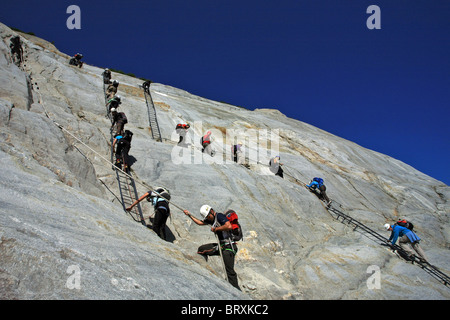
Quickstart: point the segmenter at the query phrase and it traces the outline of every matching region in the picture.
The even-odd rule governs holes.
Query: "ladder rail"
[[[156,109],[153,102],[149,88],[142,86],[147,107],[149,123],[149,125],[151,129],[152,137],[154,140],[162,142],[162,136],[161,134],[159,125],[157,120]]]

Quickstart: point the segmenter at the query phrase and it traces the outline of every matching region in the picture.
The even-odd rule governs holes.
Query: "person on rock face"
[[[117,93],[118,88],[119,84],[120,83],[116,80],[113,80],[112,83],[109,84],[106,90],[106,97],[107,101],[111,100]]]
[[[331,205],[331,201],[328,197],[326,193],[326,187],[324,183],[322,178],[318,178],[316,177],[309,183],[311,184],[305,186],[311,190],[315,190],[317,188],[320,192],[321,197],[324,199],[328,207]]]
[[[209,205],[203,205],[200,210],[200,213],[205,220],[200,220],[193,216],[191,214],[188,210],[184,210],[185,215],[189,216],[197,225],[212,225],[211,231],[217,234],[220,244],[222,252],[222,255],[229,283],[239,290],[238,280],[237,275],[234,269],[235,257],[238,250],[236,242],[231,240],[232,236],[231,237],[232,226],[230,222],[224,214],[215,212]],[[215,256],[219,254],[217,249]]]
[[[105,84],[109,84],[111,83],[110,79],[111,81],[111,72],[107,67],[102,74],[103,78],[104,85]]]
[[[125,130],[124,136],[116,135],[113,144],[113,151],[116,145],[115,155],[116,157],[116,161],[115,165],[119,168],[128,173],[129,171],[129,151],[131,147],[131,143],[133,132],[129,131],[130,130]]]
[[[21,36],[15,36],[10,39],[10,43],[11,57],[14,63],[18,66],[23,62],[23,52],[22,43],[20,37]]]
[[[126,211],[131,211],[133,207],[143,200],[147,198],[147,201],[151,202],[154,207],[155,212],[155,216],[153,222],[152,230],[163,240],[167,240],[166,233],[165,229],[167,220],[170,215],[170,211],[169,202],[171,197],[168,189],[161,187],[157,187],[159,188],[155,188],[155,192],[151,191],[146,192],[146,193],[133,203],[130,207],[126,208]]]
[[[270,171],[276,175],[281,176],[279,177],[283,178],[283,170],[281,166],[284,164],[280,163],[280,156],[275,156],[277,157],[272,158],[269,162]]]
[[[113,122],[112,120],[111,130],[114,131],[114,127],[116,128],[115,133],[116,134],[123,135],[124,132],[123,132],[125,124],[127,123],[127,118],[124,112],[116,112],[118,111],[114,108],[112,108],[111,111]]]
[[[237,163],[240,163],[241,161],[240,156],[242,152],[241,149],[243,144],[242,142],[238,142],[238,144],[232,146],[232,153],[233,161]]]
[[[188,145],[186,142],[186,135],[190,127],[190,125],[188,124],[177,124],[176,128],[176,132],[179,136],[179,140],[177,145],[182,147],[186,147]]]
[[[384,226],[387,231],[391,231],[391,234],[388,243],[391,242],[391,245],[395,245],[395,244],[399,238],[399,244],[402,249],[407,253],[410,260],[413,260],[414,253],[418,253],[418,258],[423,262],[428,262],[424,252],[420,246],[419,243],[421,239],[417,236],[414,232],[407,228],[399,225],[395,225],[385,224]],[[413,247],[414,251],[410,248]]]
[[[211,138],[212,133],[211,131],[207,131],[207,133],[201,138],[200,142],[202,146],[202,152],[205,153],[209,154],[211,156],[215,155],[214,154],[211,144],[212,140],[212,136]]]

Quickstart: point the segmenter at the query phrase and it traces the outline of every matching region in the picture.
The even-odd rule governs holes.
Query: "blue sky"
[[[376,151],[392,156],[449,185],[450,141],[450,1],[363,0],[251,1],[222,0],[162,1],[41,1],[4,1],[1,6],[0,22],[54,42],[59,50],[68,54],[83,53],[85,62],[96,66],[114,68],[185,90],[203,97],[249,108],[276,108],[288,116],[307,123]],[[374,4],[381,8],[381,30],[370,30],[366,27],[367,7]],[[66,8],[73,3],[81,8],[81,30],[68,30]]]

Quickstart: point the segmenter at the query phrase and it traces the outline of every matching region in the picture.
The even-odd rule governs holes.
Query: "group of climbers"
[[[128,154],[131,147],[131,142],[133,134],[130,130],[125,130],[125,126],[128,122],[126,114],[117,110],[122,103],[120,95],[117,94],[119,85],[118,80],[111,80],[111,71],[107,68],[102,72],[104,86],[106,86],[105,93],[105,100],[107,112],[107,116],[111,119],[111,125],[110,130],[113,137],[112,149],[115,156],[115,165],[128,173],[129,167]]]
[[[206,154],[210,155],[212,157],[214,156],[215,152],[212,148],[211,144],[213,140],[212,133],[211,131],[207,131],[205,135],[203,135],[200,139],[200,144],[202,148],[201,151]],[[187,147],[190,145],[186,140],[186,136],[190,126],[189,124],[184,124],[178,123],[175,128],[176,132],[179,136],[179,140],[177,144],[178,146],[183,147]]]
[[[201,255],[207,256],[221,254],[229,283],[240,290],[237,275],[234,268],[236,254],[238,250],[237,243],[242,236],[242,230],[239,238],[234,235],[234,228],[229,211],[224,214],[217,212],[208,205],[203,205],[200,209],[202,220],[195,217],[186,209],[182,212],[198,225],[211,225],[211,230],[218,238],[219,242],[200,246],[197,251]],[[416,252],[420,262],[428,261],[419,243],[421,240],[413,230],[413,226],[409,221],[400,220],[393,224],[385,224],[385,229],[392,232],[388,241],[393,247],[399,240],[399,245],[408,255],[408,259],[414,261]],[[120,96],[116,96],[118,84],[116,81],[115,92],[113,88],[109,91],[115,93],[108,97],[107,105],[113,116],[111,130],[116,126],[112,147],[115,152],[116,159],[122,159],[127,159],[131,144],[133,133],[123,128],[127,122],[125,114],[125,121],[121,116],[117,116],[117,109],[120,104]],[[171,198],[170,192],[165,188],[159,187],[147,192],[126,209],[128,211],[145,199],[151,203],[155,211],[155,216],[152,228],[160,238],[166,239],[166,222],[170,214],[169,202]],[[312,191],[319,190],[321,196],[330,207],[331,201],[326,194],[326,189],[323,179],[315,177],[306,187]],[[11,40],[11,54],[14,61],[23,62],[23,52],[20,43],[20,39],[17,35],[18,40]],[[283,178],[283,171],[279,156],[270,159],[269,166],[274,174]],[[204,153],[209,146],[207,153],[211,155],[211,133],[209,130],[200,140]],[[181,136],[178,145],[187,145],[185,137],[190,124],[177,126],[177,133]],[[241,151],[242,143],[232,146],[232,156],[234,161],[238,162]],[[104,84],[112,85],[110,72],[107,68],[103,74]],[[81,63],[76,65],[82,67],[82,55],[77,54],[73,59]],[[125,172],[127,168],[125,160],[124,165]]]
[[[217,212],[208,205],[203,205],[200,209],[202,220],[195,217],[187,210],[182,211],[197,225],[211,225],[211,231],[218,237],[218,243],[211,243],[200,246],[196,252],[206,257],[210,255],[221,255],[229,283],[240,290],[237,275],[234,269],[235,259],[238,250],[237,243],[240,238],[233,237],[233,227],[230,219],[227,214]],[[107,95],[107,104],[112,105],[109,109],[112,115],[112,127],[117,126],[113,147],[116,147],[116,158],[127,159],[130,147],[132,132],[128,130],[122,131],[127,120],[125,115],[125,122],[116,110],[121,101],[117,94],[118,81],[111,81],[111,73],[107,68],[103,74],[104,83],[108,84]],[[130,212],[133,207],[145,199],[151,203],[155,213],[152,228],[161,239],[166,240],[166,222],[171,213],[169,203],[171,198],[170,191],[163,187],[159,187],[145,193],[130,206],[125,209]],[[386,229],[393,231],[389,240],[394,245],[400,236],[400,247],[412,257],[414,257],[413,252],[409,247],[410,244],[418,254],[420,261],[428,261],[419,245],[420,238],[411,230],[404,226],[399,222],[393,225],[385,224]],[[331,201],[326,193],[326,187],[322,178],[314,177],[306,187],[312,192],[319,191],[320,198],[330,207]],[[207,131],[205,135],[201,137],[200,141],[202,152],[214,156],[211,144],[213,140],[211,131]],[[176,132],[179,136],[178,146],[185,147],[189,145],[185,139],[190,126],[189,124],[176,124]],[[280,155],[270,159],[269,165],[270,171],[283,179],[283,165],[280,161]],[[232,146],[232,158],[237,164],[242,151],[242,141]],[[149,92],[150,83],[146,82],[142,87]]]

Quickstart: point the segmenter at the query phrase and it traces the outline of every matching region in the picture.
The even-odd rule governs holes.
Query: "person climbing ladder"
[[[236,254],[238,250],[236,243],[233,239],[232,234],[233,227],[231,223],[224,214],[216,212],[208,205],[203,205],[200,210],[203,220],[200,220],[192,215],[188,210],[184,210],[184,213],[188,216],[198,225],[212,225],[211,230],[213,232],[218,236],[222,258],[224,263],[228,281],[231,285],[240,290],[238,283],[238,278],[234,268]]]
[[[310,184],[305,186],[314,192],[316,188],[320,191],[320,195],[322,198],[326,203],[326,204],[328,208],[331,204],[331,200],[328,197],[326,193],[326,187],[322,178],[316,177],[310,182]]]
[[[155,233],[163,240],[167,240],[165,228],[166,228],[166,221],[170,215],[170,211],[169,202],[171,198],[170,192],[167,188],[159,187],[155,188],[155,192],[151,191],[146,192],[146,193],[133,203],[130,207],[126,208],[126,211],[131,211],[133,207],[145,199],[149,202],[151,202],[154,208],[155,214],[152,228]]]

